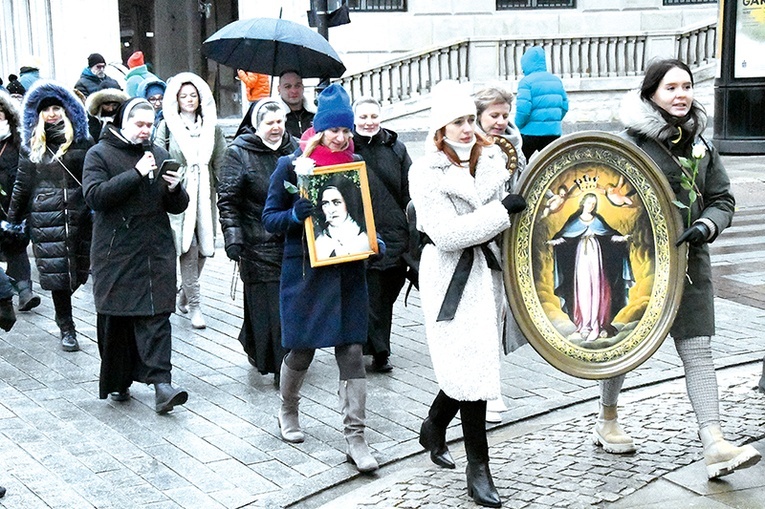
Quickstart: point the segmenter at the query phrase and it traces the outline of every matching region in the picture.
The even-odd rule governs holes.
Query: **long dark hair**
[[[676,139],[679,130],[680,138],[676,143],[680,146],[689,147],[697,135],[705,130],[707,122],[707,115],[703,106],[694,99],[688,113],[682,118],[675,117],[656,104],[652,98],[667,73],[674,68],[678,68],[688,73],[693,87],[694,83],[693,74],[689,67],[681,60],[672,58],[652,61],[649,64],[640,87],[640,97],[658,112],[667,123],[667,128],[661,131],[659,138],[665,140]]]
[[[366,232],[366,227],[364,215],[362,198],[360,189],[352,180],[345,176],[340,174],[330,177],[321,187],[317,195],[317,218],[322,229],[327,229],[328,223],[321,206],[322,196],[326,190],[332,188],[337,189],[345,202],[346,208],[349,215],[356,223],[360,228],[362,232]]]
[[[184,86],[189,85],[193,87],[197,94],[198,105],[195,111],[196,116],[203,118],[202,107],[202,98],[198,88],[195,84],[190,81],[187,81],[182,83],[176,95],[176,100],[178,103],[178,112],[180,113],[181,109],[180,104],[179,97],[181,90]]]

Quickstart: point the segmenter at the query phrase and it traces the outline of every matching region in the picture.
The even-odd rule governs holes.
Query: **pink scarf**
[[[309,157],[315,161],[317,167],[328,166],[346,163],[353,161],[354,157],[354,149],[353,140],[351,139],[346,149],[335,153],[325,146],[320,143],[313,151]],[[305,150],[306,141],[316,134],[312,126],[302,136],[300,142],[301,149]]]

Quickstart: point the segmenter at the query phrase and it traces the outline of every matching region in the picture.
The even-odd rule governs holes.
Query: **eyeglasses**
[[[148,98],[147,100],[152,103],[161,103],[163,99],[163,96],[161,95],[156,95]]]

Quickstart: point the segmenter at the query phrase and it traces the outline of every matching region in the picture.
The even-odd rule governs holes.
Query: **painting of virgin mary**
[[[595,193],[587,193],[581,199],[578,208],[548,243],[554,249],[554,291],[560,300],[561,308],[576,326],[576,332],[586,342],[615,335],[617,331],[612,325],[613,317],[628,303],[628,292],[634,281],[629,258],[629,245],[630,235],[623,235],[609,225],[603,217],[597,213],[598,197]]]

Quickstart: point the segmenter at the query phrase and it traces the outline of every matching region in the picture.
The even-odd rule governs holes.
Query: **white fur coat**
[[[210,88],[203,79],[192,73],[184,72],[173,77],[168,83],[163,102],[163,111],[164,119],[157,129],[155,144],[167,149],[173,159],[177,159],[181,166],[182,183],[190,198],[188,208],[181,214],[169,215],[174,234],[176,248],[178,255],[185,253],[189,250],[195,230],[197,234],[200,254],[207,257],[213,256],[217,221],[216,176],[221,168],[226,148],[225,138],[217,123],[217,114],[215,102]],[[190,81],[198,90],[203,119],[198,137],[193,137],[181,118],[178,108],[177,96],[182,84]]]
[[[500,396],[500,318],[504,292],[501,272],[490,270],[481,249],[474,249],[475,256],[471,272],[454,318],[448,322],[436,320],[452,275],[463,250],[489,241],[510,226],[509,214],[499,200],[506,194],[505,187],[509,175],[499,147],[484,147],[474,179],[468,170],[451,164],[442,152],[433,152],[416,161],[409,171],[410,194],[417,213],[418,228],[428,234],[434,244],[425,246],[422,254],[419,277],[420,293],[430,354],[439,386],[448,396],[461,401],[487,400]],[[492,249],[500,261],[499,249],[493,244]]]

